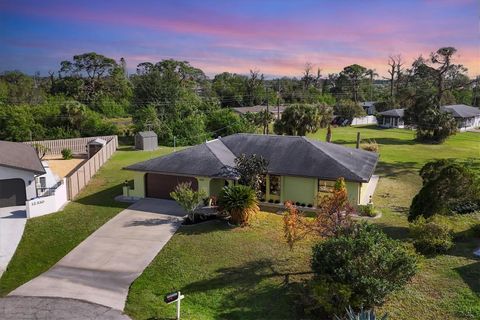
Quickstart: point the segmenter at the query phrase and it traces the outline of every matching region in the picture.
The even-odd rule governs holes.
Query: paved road
[[[26,215],[25,206],[17,206],[15,207],[0,208],[0,276],[4,272],[16,249],[22,237],[26,222]]]
[[[71,320],[129,320],[131,319],[120,311],[88,302],[71,299],[40,297],[19,297],[14,296],[0,299],[0,319],[5,320]]]
[[[13,291],[10,295],[73,298],[92,302],[116,309],[123,310],[130,285],[143,271],[176,231],[180,225],[184,212],[175,202],[166,200],[152,199],[143,199],[124,210],[96,231],[73,250],[48,271]]]

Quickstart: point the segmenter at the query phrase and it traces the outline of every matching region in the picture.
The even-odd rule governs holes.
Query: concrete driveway
[[[130,284],[140,275],[180,226],[184,212],[174,201],[155,199],[143,199],[124,210],[96,231],[62,259],[48,271],[13,291],[10,295],[25,296],[36,296],[70,298],[84,300],[123,311]]]
[[[22,237],[26,222],[26,215],[25,206],[16,206],[12,207],[0,208],[0,276],[4,272],[16,249]]]

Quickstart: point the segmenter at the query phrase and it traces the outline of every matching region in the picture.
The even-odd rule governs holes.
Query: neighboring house
[[[375,106],[376,101],[366,101],[361,103],[362,108],[364,109],[367,115],[374,115],[376,111]]]
[[[404,109],[391,109],[393,110],[389,110],[381,112],[378,114],[381,116],[380,119],[377,119],[378,124],[380,127],[389,128],[403,128],[405,127],[404,118]]]
[[[46,172],[39,158],[35,149],[31,146],[26,144],[13,142],[0,141],[0,207],[4,207],[25,205],[26,201],[31,199],[37,197],[36,183],[35,178],[46,173]]]
[[[261,155],[269,161],[268,172],[264,189],[264,201],[273,201],[282,202],[289,200],[306,204],[317,205],[317,195],[331,191],[337,178],[341,177],[345,178],[350,200],[356,205],[365,203],[366,193],[378,160],[378,154],[366,151],[308,139],[304,137],[291,136],[236,134],[217,139],[160,157],[135,164],[124,168],[136,172],[134,179],[134,189],[124,188],[124,196],[139,198],[148,197],[170,199],[170,193],[180,182],[190,182],[193,188],[203,190],[208,196],[217,196],[224,186],[234,184],[239,178],[235,168],[235,158],[243,154],[249,155],[254,154]]]
[[[442,106],[441,109],[442,111],[450,113],[454,117],[457,122],[458,128],[460,131],[464,131],[475,128],[480,127],[480,109],[473,107],[461,104],[457,105],[450,105]]]
[[[267,106],[263,105],[256,105],[258,106],[246,107],[241,107],[233,108],[234,111],[239,114],[243,115],[249,113],[258,113],[267,110]],[[281,116],[283,112],[286,108],[288,106],[268,106],[268,108],[269,112],[273,115],[275,119],[281,118]]]

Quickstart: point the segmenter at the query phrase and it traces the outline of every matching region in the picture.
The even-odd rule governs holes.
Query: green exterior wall
[[[134,172],[134,189],[132,189],[128,190],[128,195],[128,196],[132,197],[136,197],[143,198],[145,197],[145,182],[144,177],[145,179],[145,173],[141,172]],[[123,194],[126,196],[127,196],[127,195]]]
[[[198,182],[198,187],[199,191],[203,191],[208,197],[210,194],[210,181],[211,179],[207,177],[196,177],[196,178]]]
[[[318,184],[318,179],[314,178],[299,177],[285,176],[281,176],[281,191],[280,200],[283,204],[284,201],[290,200],[294,202],[317,205],[316,201]],[[206,177],[196,177],[198,184],[199,190],[203,190],[207,196],[218,196],[226,181],[222,179],[213,179]],[[124,187],[123,192],[125,196],[144,198],[145,196],[145,173],[141,172],[134,172],[134,189],[128,189]],[[362,193],[366,191],[367,183],[348,182],[347,180],[346,185],[350,202],[357,206],[360,202]]]
[[[306,204],[313,204],[316,197],[317,183],[317,179],[315,178],[294,177],[290,176],[282,176],[281,183],[282,181],[281,198],[282,202],[289,200]]]
[[[346,185],[350,203],[353,205],[358,205],[360,200],[360,189],[361,183],[356,182],[352,182],[346,181]]]
[[[217,196],[218,196],[220,192],[225,185],[225,180],[221,179],[211,179],[210,184],[210,195]]]

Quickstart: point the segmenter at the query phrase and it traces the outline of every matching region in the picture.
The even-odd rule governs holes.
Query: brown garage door
[[[190,182],[193,190],[198,190],[198,183],[196,178],[192,177],[188,177],[148,173],[146,176],[146,196],[152,198],[171,199],[170,194],[175,188],[179,183],[186,182]]]
[[[26,199],[26,190],[24,181],[21,179],[7,179],[5,180],[0,180],[0,207],[4,207],[25,205]]]

